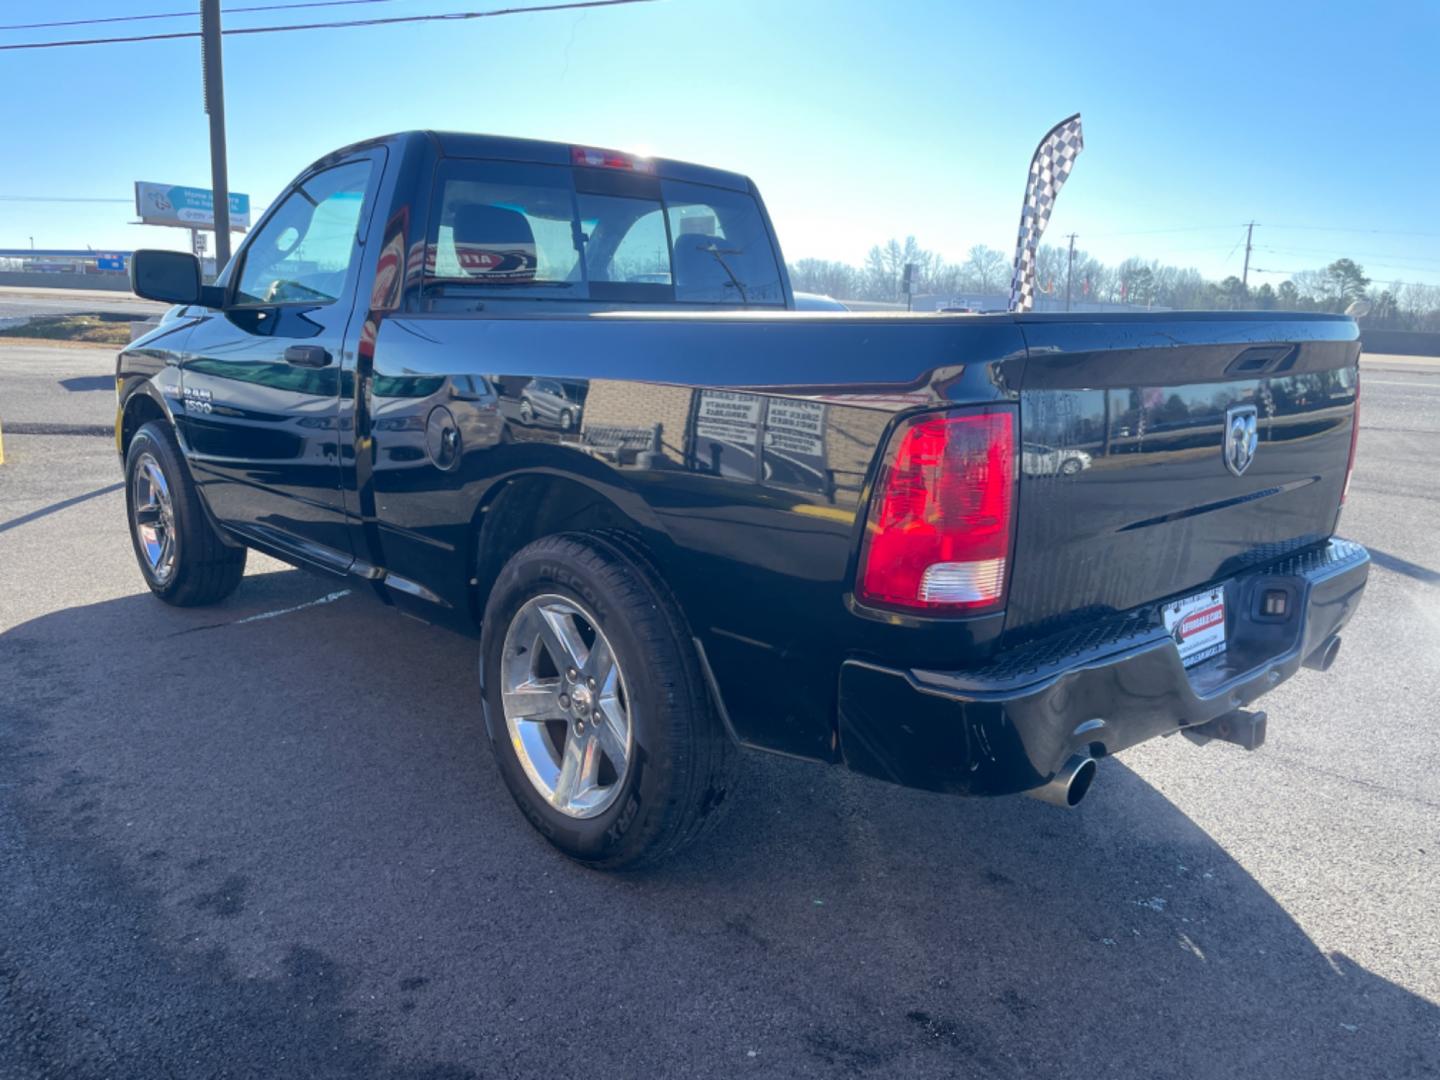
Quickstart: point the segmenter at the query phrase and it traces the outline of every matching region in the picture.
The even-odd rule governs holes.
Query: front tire
[[[486,606],[481,639],[482,688],[486,727],[501,775],[520,809],[540,833],[568,856],[598,869],[629,869],[664,859],[689,843],[714,822],[732,786],[737,752],[717,718],[679,608],[657,577],[622,539],[583,534],[563,534],[540,539],[518,552],[500,572]]]
[[[156,596],[172,605],[186,607],[213,604],[231,594],[245,573],[246,550],[225,544],[205,514],[196,489],[169,426],[156,421],[144,424],[133,436],[126,457],[127,515],[134,552],[147,585]]]

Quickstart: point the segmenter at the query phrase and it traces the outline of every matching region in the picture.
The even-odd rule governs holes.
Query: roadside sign
[[[101,253],[97,255],[97,269],[103,271],[113,271],[124,272],[126,268],[125,256],[122,254]]]
[[[179,226],[214,229],[214,214],[213,191],[206,189],[137,181],[135,185],[136,212],[143,223],[153,225]],[[228,196],[232,229],[244,230],[250,226],[250,202],[248,194],[232,193]]]

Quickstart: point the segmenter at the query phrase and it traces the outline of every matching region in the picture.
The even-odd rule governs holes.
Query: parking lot
[[[254,555],[243,588],[215,609],[171,610],[145,592],[126,534],[119,469],[105,431],[114,399],[109,350],[0,347],[0,880],[0,1076],[528,1076],[1427,1077],[1440,1071],[1440,493],[1440,362],[1366,358],[1359,463],[1341,531],[1372,548],[1371,586],[1331,674],[1304,672],[1268,697],[1269,741],[1259,753],[1159,739],[1102,764],[1093,795],[1069,814],[1025,798],[968,802],[894,788],[818,765],[754,756],[729,818],[698,849],[641,876],[605,876],[571,865],[534,835],[505,792],[479,728],[474,641],[397,616],[353,583],[313,576]]]

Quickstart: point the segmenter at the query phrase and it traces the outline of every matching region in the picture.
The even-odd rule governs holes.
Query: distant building
[[[18,273],[37,274],[124,276],[128,274],[129,251],[116,251],[98,252],[91,249],[0,249],[0,270]]]

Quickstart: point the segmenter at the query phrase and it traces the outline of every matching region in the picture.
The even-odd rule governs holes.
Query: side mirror
[[[167,303],[180,305],[201,304],[211,307],[221,306],[220,290],[203,286],[199,261],[193,254],[169,250],[148,249],[135,251],[130,260],[131,290],[138,296]]]

